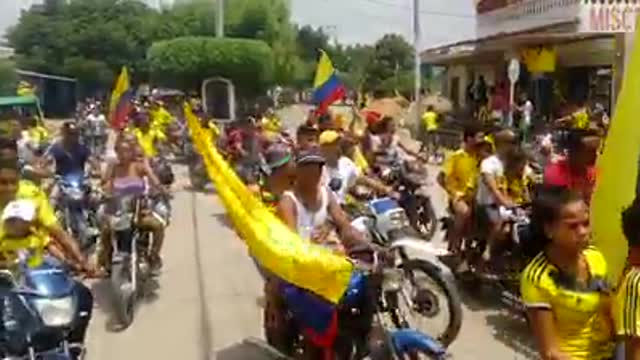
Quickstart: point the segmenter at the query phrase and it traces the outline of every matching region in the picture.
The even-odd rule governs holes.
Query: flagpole
[[[420,112],[421,104],[421,65],[420,48],[421,38],[420,19],[419,0],[413,0],[413,19],[414,41],[414,59],[415,63],[414,76],[415,77],[414,81],[415,89],[414,89],[416,126],[420,123],[421,116]]]

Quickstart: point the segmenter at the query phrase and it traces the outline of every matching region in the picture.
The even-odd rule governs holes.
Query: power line
[[[460,14],[444,12],[428,10],[420,10],[419,13],[424,14],[437,16],[448,17],[462,18],[469,19],[474,19],[476,14]],[[413,10],[409,7],[397,4],[391,3],[386,2],[378,0],[363,0],[363,1],[378,5],[396,8],[405,10],[411,11]]]

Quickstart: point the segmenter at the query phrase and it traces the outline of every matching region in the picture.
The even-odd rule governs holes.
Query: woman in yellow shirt
[[[534,204],[532,219],[533,243],[523,245],[531,253],[539,252],[521,273],[521,294],[530,322],[530,326],[538,344],[540,357],[544,360],[603,360],[612,358],[613,350],[611,318],[608,303],[607,264],[602,254],[595,248],[588,245],[590,232],[588,208],[581,196],[561,187],[547,187],[539,193]]]

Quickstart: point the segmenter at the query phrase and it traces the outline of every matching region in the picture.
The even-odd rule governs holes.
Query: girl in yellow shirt
[[[520,288],[522,300],[526,307],[531,329],[537,341],[540,358],[546,360],[607,360],[613,357],[612,323],[609,308],[607,275],[607,265],[603,255],[595,248],[588,245],[590,236],[588,207],[580,195],[560,187],[549,187],[541,190],[534,205],[532,217],[533,242],[527,248],[532,252],[540,251],[529,263],[521,273]]]

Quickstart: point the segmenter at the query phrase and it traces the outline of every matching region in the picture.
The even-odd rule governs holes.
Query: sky
[[[292,20],[297,23],[324,27],[332,37],[336,37],[341,43],[372,43],[385,34],[391,32],[402,34],[408,41],[413,42],[412,11],[412,0],[290,0],[292,4]],[[472,0],[420,0],[422,39],[421,45],[422,49],[469,39],[474,37],[475,29],[474,9]]]
[[[412,0],[290,0],[292,7],[292,20],[299,24],[325,28],[326,32],[343,43],[351,44],[360,43],[373,43],[384,34],[392,32],[402,34],[411,42],[413,41],[412,18]],[[473,0],[421,0],[422,49],[472,38],[475,31]],[[0,34],[3,34],[8,27],[16,23],[20,13],[20,9],[43,0],[0,0]],[[158,0],[143,0],[153,5],[158,4]],[[173,0],[159,0],[166,4]]]

